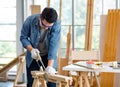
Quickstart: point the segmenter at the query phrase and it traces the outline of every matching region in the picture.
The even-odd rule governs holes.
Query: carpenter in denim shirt
[[[27,87],[32,87],[33,79],[31,75],[31,71],[35,70],[39,70],[40,68],[39,64],[40,65],[41,65],[40,61],[36,62],[36,58],[38,57],[37,53],[38,53],[42,56],[41,57],[46,69],[44,70],[48,73],[53,74],[53,73],[55,74],[57,66],[57,56],[59,41],[60,37],[61,25],[60,21],[58,20],[58,16],[56,11],[52,8],[48,7],[42,11],[42,14],[35,14],[28,17],[23,24],[21,31],[21,33],[20,40],[23,46],[23,47],[27,49],[26,56],[26,61],[27,79]],[[56,87],[54,83],[47,82],[47,87]],[[42,32],[46,32],[45,34]]]
[[[34,48],[37,48],[40,38],[40,33],[41,35],[40,31],[39,18],[41,14],[34,14],[36,15],[29,16],[25,21],[22,27],[21,33],[20,40],[21,41],[24,48],[26,48],[26,46],[30,45]],[[46,42],[48,51],[48,60],[50,59],[54,59],[54,63],[53,67],[56,68],[57,66],[57,61],[56,57],[57,59],[57,54],[59,42],[60,37],[61,25],[59,20],[55,20],[57,21],[53,24],[53,26],[49,28],[48,33],[46,38]],[[26,57],[26,61],[27,67],[29,67],[33,59],[32,60],[30,51],[27,50]]]

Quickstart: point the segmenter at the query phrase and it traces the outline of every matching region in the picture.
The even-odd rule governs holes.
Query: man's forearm
[[[48,60],[48,66],[53,66],[54,62],[54,60],[52,59],[50,60]]]
[[[52,59],[50,60],[48,60],[48,66],[53,66],[54,62],[54,60]],[[29,45],[25,48],[27,48],[27,50],[31,51],[33,48],[31,45]]]

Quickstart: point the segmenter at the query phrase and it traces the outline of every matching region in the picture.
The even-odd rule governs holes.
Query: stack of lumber
[[[118,36],[120,21],[120,10],[114,9],[116,10],[108,10],[107,20],[106,25],[106,31],[104,45],[104,49],[102,61],[104,62],[115,61],[117,60],[116,56],[117,57],[118,40]],[[114,74],[112,73],[102,73],[101,76],[101,87],[114,87]]]

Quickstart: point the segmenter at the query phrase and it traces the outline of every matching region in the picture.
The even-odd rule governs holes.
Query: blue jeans
[[[33,81],[35,79],[32,78],[31,71],[36,70],[38,70],[39,72],[40,67],[39,66],[40,65],[41,67],[41,64],[39,60],[38,63],[39,61],[39,65],[37,63],[36,60],[33,60],[30,66],[31,67],[26,67],[27,71],[27,87],[32,87]],[[47,54],[46,56],[41,56],[43,57],[41,58],[45,60],[42,60],[44,64],[46,68],[48,63],[47,56]],[[47,87],[56,87],[56,84],[51,82],[48,82],[47,85]]]

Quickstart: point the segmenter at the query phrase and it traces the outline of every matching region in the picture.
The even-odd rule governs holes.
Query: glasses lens
[[[50,28],[51,27],[53,26],[48,26],[43,23],[41,19],[41,22],[42,26]]]

